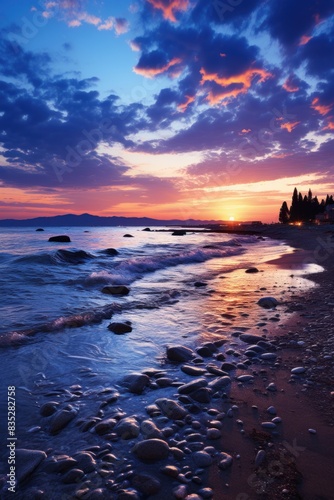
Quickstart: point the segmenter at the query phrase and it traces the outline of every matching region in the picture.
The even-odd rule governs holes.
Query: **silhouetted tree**
[[[289,218],[290,214],[286,201],[284,201],[281,207],[279,214],[279,222],[286,224],[289,222]]]

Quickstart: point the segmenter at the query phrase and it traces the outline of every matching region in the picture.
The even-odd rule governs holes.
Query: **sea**
[[[50,445],[50,436],[40,423],[39,408],[47,401],[80,387],[80,404],[86,414],[96,408],[96,396],[111,387],[120,392],[123,406],[137,405],[131,395],[122,393],[120,382],[126,375],[150,368],[174,370],[166,361],[166,347],[174,345],[183,345],[195,349],[204,342],[224,339],[228,342],[238,342],[237,333],[248,331],[271,336],[284,331],[284,322],[290,315],[284,311],[291,298],[316,285],[309,279],[310,268],[306,265],[294,270],[277,266],[269,262],[294,250],[285,243],[260,236],[187,231],[183,236],[174,236],[171,228],[111,227],[47,227],[43,232],[32,228],[0,228],[0,363],[1,375],[0,416],[1,434],[6,440],[7,424],[7,387],[16,387],[16,434],[19,447],[46,450]],[[101,292],[105,285],[125,285],[131,290],[127,296],[112,296]],[[259,297],[274,296],[282,305],[269,313],[257,304]],[[67,453],[78,444],[75,436],[67,435],[65,444],[61,437],[55,437],[57,449]],[[118,336],[107,328],[111,322],[129,322],[133,331]],[[70,243],[48,242],[49,238],[61,234],[70,236]],[[258,267],[258,273],[246,273],[247,268]],[[2,448],[2,459],[6,451]]]

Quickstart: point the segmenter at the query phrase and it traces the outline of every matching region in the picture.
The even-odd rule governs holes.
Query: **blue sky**
[[[103,215],[144,215],[166,219],[175,217],[259,219],[274,222],[283,199],[289,201],[295,184],[303,193],[310,187],[320,197],[333,192],[334,112],[334,6],[332,0],[178,0],[104,1],[66,0],[54,1],[4,0],[0,8],[0,166],[1,218],[88,212]]]

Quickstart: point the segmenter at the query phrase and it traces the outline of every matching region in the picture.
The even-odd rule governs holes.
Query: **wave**
[[[66,316],[61,316],[51,321],[42,324],[34,325],[27,329],[11,331],[0,335],[0,348],[21,345],[37,334],[54,333],[58,332],[67,328],[77,328],[92,324],[100,323],[104,320],[110,320],[113,314],[126,310],[135,309],[154,309],[163,306],[175,304],[178,300],[180,292],[173,290],[167,290],[157,295],[152,299],[151,295],[146,301],[141,301],[135,300],[126,302],[121,304],[116,302],[103,306]]]
[[[112,271],[107,270],[92,272],[84,281],[86,285],[111,284],[129,284],[143,276],[145,274],[180,265],[185,264],[201,263],[214,258],[219,258],[242,254],[246,250],[241,247],[239,242],[235,241],[229,241],[228,244],[224,243],[218,244],[214,246],[207,246],[200,248],[197,247],[191,250],[174,249],[173,253],[163,254],[150,256],[129,258],[113,265]]]
[[[95,258],[95,256],[83,250],[70,250],[60,249],[55,252],[50,253],[44,252],[36,254],[32,254],[16,258],[13,262],[20,263],[34,264],[45,265],[54,265],[73,264],[81,264],[87,261]]]

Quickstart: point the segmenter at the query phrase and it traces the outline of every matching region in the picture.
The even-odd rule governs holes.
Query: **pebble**
[[[262,463],[266,456],[266,454],[264,450],[259,450],[256,456],[255,461],[255,466],[257,467]]]
[[[268,390],[272,392],[276,392],[277,391],[277,387],[276,387],[275,383],[271,383],[265,388]]]
[[[50,426],[50,434],[56,434],[62,430],[64,428],[74,419],[77,414],[77,411],[73,409],[69,410],[63,409],[55,413],[51,421]]]
[[[181,367],[181,371],[191,376],[197,376],[202,375],[206,373],[206,369],[190,365],[182,365]]]
[[[253,334],[243,333],[238,337],[244,342],[250,344],[255,344],[259,341],[264,340],[262,336],[257,335]]]
[[[267,360],[275,360],[277,357],[278,356],[274,353],[264,353],[260,355],[260,359]]]
[[[57,408],[59,404],[58,402],[55,402],[51,401],[53,402],[48,402],[42,405],[40,409],[40,414],[45,417],[53,415],[57,410]]]
[[[80,469],[75,468],[70,470],[63,476],[62,481],[65,484],[78,483],[83,476],[84,476],[84,472]]]
[[[196,356],[193,350],[187,347],[183,346],[174,346],[172,347],[167,348],[167,357],[169,361],[178,362],[182,362],[188,361]]]
[[[213,440],[218,439],[221,437],[221,431],[218,429],[214,428],[211,428],[207,429],[207,435],[206,433],[207,439]]]
[[[136,394],[141,394],[146,386],[148,385],[150,380],[148,376],[144,374],[140,373],[133,373],[128,375],[123,379],[122,384],[127,388],[129,392]]]
[[[114,333],[118,335],[120,335],[131,332],[132,331],[132,327],[129,324],[125,323],[118,323],[114,322],[116,323],[111,323],[108,325],[108,329]]]
[[[208,384],[207,380],[204,378],[200,378],[193,380],[190,382],[181,386],[177,389],[180,394],[189,394],[198,389],[207,386]]]
[[[308,431],[310,434],[316,434],[317,432],[315,429],[311,428],[309,428]]]
[[[199,451],[194,453],[193,453],[192,457],[197,467],[209,467],[211,464],[212,466],[213,460],[212,458],[207,452],[203,451]]]
[[[184,418],[186,416],[187,412],[181,405],[174,401],[170,399],[164,398],[160,398],[155,401],[155,403],[168,418],[172,420],[176,420]]]
[[[110,286],[107,286],[103,287],[102,292],[102,293],[114,295],[125,295],[129,294],[130,290],[127,286],[123,285],[113,286],[108,285]]]
[[[254,376],[250,375],[241,375],[237,377],[237,380],[240,382],[244,383],[254,381]]]
[[[138,423],[135,418],[131,417],[121,419],[114,428],[114,432],[122,439],[126,440],[134,438],[138,436],[140,431],[140,427]]]
[[[149,474],[145,473],[141,473],[134,476],[131,481],[134,487],[146,497],[150,496],[155,495],[159,492],[161,488],[161,484],[159,480],[155,477]]]
[[[89,452],[85,451],[77,453],[73,455],[73,457],[76,461],[76,468],[83,470],[84,473],[89,473],[94,471],[96,467],[96,462],[94,458]]]
[[[279,303],[274,297],[264,297],[260,299],[259,299],[257,303],[260,306],[264,308],[269,309],[276,307]]]
[[[277,413],[276,408],[273,406],[269,406],[266,411],[270,414],[272,415],[276,415]]]
[[[266,421],[264,422],[262,422],[261,425],[263,428],[270,429],[274,429],[276,428],[276,424],[272,422]]]
[[[154,438],[155,439],[147,439],[140,442],[135,445],[133,449],[139,459],[144,460],[153,461],[157,461],[162,460],[168,457],[169,451],[169,447],[167,443],[163,440]]]
[[[18,484],[28,478],[47,456],[45,452],[43,451],[26,449],[22,448],[16,448],[15,453],[15,462],[16,470],[15,468],[16,478]]]
[[[233,460],[232,456],[226,453],[222,452],[221,452],[219,456],[220,456],[220,460],[218,466],[220,468],[224,470],[228,468],[232,465],[233,461]]]
[[[117,423],[117,420],[113,418],[108,418],[101,421],[96,424],[94,429],[97,434],[99,435],[103,435],[108,433],[114,428]]]
[[[300,374],[305,373],[306,369],[307,368],[301,367],[296,367],[292,369],[291,368],[291,373],[294,374]]]

